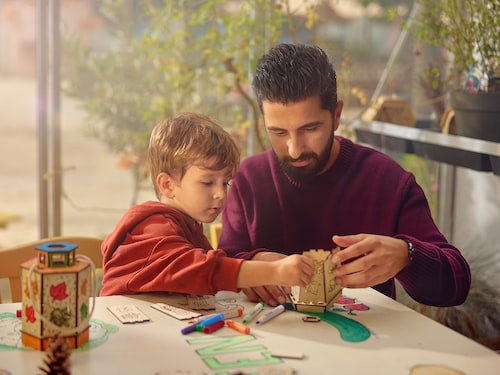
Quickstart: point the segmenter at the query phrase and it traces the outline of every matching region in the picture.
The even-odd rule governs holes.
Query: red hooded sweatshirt
[[[100,295],[130,294],[162,291],[191,294],[214,294],[221,290],[236,291],[238,271],[243,259],[229,258],[223,250],[213,250],[203,231],[203,224],[176,210],[160,202],[149,201],[132,207],[126,212],[113,231],[103,241],[101,250],[103,255],[103,285]]]

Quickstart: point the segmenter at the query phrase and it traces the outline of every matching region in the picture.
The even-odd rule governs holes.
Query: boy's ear
[[[172,176],[165,172],[162,172],[157,176],[156,181],[158,188],[162,195],[170,199],[174,198],[175,196],[174,189],[175,185],[175,181]]]

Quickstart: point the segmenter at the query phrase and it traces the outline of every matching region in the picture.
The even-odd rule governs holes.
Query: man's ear
[[[334,115],[334,120],[333,118],[334,124],[334,130],[337,130],[339,126],[340,122],[341,115],[343,107],[343,101],[341,100],[340,99],[337,103],[337,104]]]
[[[162,172],[157,176],[156,181],[159,190],[161,194],[162,195],[172,200],[175,196],[174,190],[175,186],[175,181],[173,177],[167,173],[166,172]]]

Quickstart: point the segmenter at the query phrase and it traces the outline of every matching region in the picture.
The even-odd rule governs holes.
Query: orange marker
[[[250,332],[250,328],[247,326],[241,323],[232,321],[233,320],[227,320],[226,322],[227,326],[241,333],[245,334],[249,334]]]

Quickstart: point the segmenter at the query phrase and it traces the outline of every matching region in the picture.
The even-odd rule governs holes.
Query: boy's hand
[[[269,285],[242,289],[243,293],[253,302],[263,301],[270,306],[276,306],[284,303],[287,301],[287,297],[291,292],[290,286],[294,285],[291,280],[290,274],[285,274],[285,282],[281,285]],[[294,258],[290,260],[287,259],[293,256],[287,256],[283,254],[274,252],[260,252],[254,256],[253,260],[257,260],[275,262],[280,266],[278,262],[286,261],[281,266],[286,268],[288,262],[298,262],[300,263],[305,262],[306,265],[301,272],[305,272],[307,275],[299,277],[305,277],[306,285],[311,281],[314,270],[313,262],[310,258],[302,255],[293,255]]]
[[[277,266],[276,273],[277,280],[278,285],[293,286],[298,286],[303,287],[309,284],[312,280],[314,272],[314,264],[311,258],[303,255],[293,254],[275,262]]]

